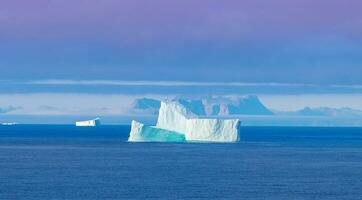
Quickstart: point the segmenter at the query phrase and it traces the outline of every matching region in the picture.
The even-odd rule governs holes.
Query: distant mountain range
[[[273,115],[296,116],[344,116],[362,116],[362,111],[353,109],[347,107],[343,108],[336,108],[322,107],[314,108],[306,107],[300,110],[287,112],[281,111],[272,111],[265,106],[262,103],[257,96],[251,95],[240,97],[209,97],[193,99],[191,98],[176,98],[171,100],[177,101],[196,114],[203,116],[217,116],[240,115]],[[135,100],[131,109],[132,113],[156,115],[160,106],[160,100],[149,98],[142,98]]]
[[[2,114],[17,110],[22,109],[22,107],[17,106],[13,106],[11,105],[9,106],[1,108],[0,106],[0,114]]]
[[[152,114],[157,114],[160,107],[160,100],[153,99],[149,98],[140,98],[142,99],[137,99],[135,100],[131,109],[131,112],[139,113]]]
[[[306,108],[300,110],[289,112],[279,112],[278,114],[290,115],[299,116],[329,116],[334,117],[332,116],[339,117],[345,117],[358,116],[362,116],[362,111],[353,109],[347,107],[341,108],[319,107],[315,108],[305,107]]]
[[[264,106],[260,101],[257,96],[247,96],[238,98],[232,97],[229,98],[225,97],[211,97],[199,99],[195,99],[177,98],[172,100],[177,101],[193,112],[198,115],[209,116],[215,116],[238,115],[273,115],[274,113]],[[149,98],[143,98],[135,100],[132,108],[133,112],[139,113],[141,112],[149,114],[157,114],[158,110],[160,106],[160,100],[153,99]]]

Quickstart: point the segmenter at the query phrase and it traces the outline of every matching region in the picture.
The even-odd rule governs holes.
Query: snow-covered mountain
[[[150,98],[143,98],[139,99],[136,99],[133,104],[131,110],[132,113],[136,113],[151,114],[157,114],[160,107],[160,100],[158,100]]]
[[[186,98],[178,98],[172,99],[178,102],[184,106],[192,112],[198,115],[207,116],[215,116],[238,115],[273,115],[273,112],[271,111],[263,105],[257,96],[246,96],[242,97],[209,97],[196,99]],[[160,100],[153,99],[149,98],[136,99],[132,108],[133,112],[141,112],[149,114],[156,114],[160,106]]]
[[[229,103],[220,104],[220,109],[219,116],[220,114],[231,115],[273,115],[274,113],[268,109],[268,108],[263,105],[257,96],[247,96],[240,98],[236,99],[236,101]]]

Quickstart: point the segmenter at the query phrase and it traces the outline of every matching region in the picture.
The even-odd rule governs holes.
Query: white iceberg
[[[186,126],[185,137],[187,141],[198,141],[221,142],[235,142],[239,141],[240,122],[239,119],[221,120],[223,119],[188,119]]]
[[[95,118],[95,119],[84,121],[79,121],[75,123],[77,127],[78,126],[99,126],[100,124],[100,118]]]
[[[196,118],[197,116],[188,110],[183,106],[180,104],[176,102],[161,102],[161,106],[160,106],[158,118],[156,127],[163,129],[169,130],[185,134],[186,130],[187,124],[188,119],[192,118]]]
[[[157,124],[156,126],[146,126],[133,120],[130,134],[129,141],[136,142],[156,141],[161,142],[174,142],[191,141],[214,142],[235,142],[239,141],[240,122],[239,119],[209,119],[199,118],[193,113],[177,102],[161,102]]]

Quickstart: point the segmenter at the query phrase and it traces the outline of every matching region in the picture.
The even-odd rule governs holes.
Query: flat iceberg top
[[[78,126],[99,126],[100,124],[100,118],[95,118],[95,119],[83,121],[79,121],[75,123],[77,127]]]
[[[193,113],[177,102],[161,102],[157,124],[156,126],[146,126],[138,122],[132,120],[132,126],[129,141],[157,141],[168,142],[192,141],[215,142],[235,142],[239,141],[240,122],[239,119],[200,119]]]

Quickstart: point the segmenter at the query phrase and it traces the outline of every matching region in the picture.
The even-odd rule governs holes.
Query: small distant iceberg
[[[14,122],[3,122],[5,123],[1,123],[1,125],[8,126],[18,125],[20,123]]]
[[[95,118],[95,119],[84,121],[79,121],[74,124],[77,126],[91,126],[89,127],[99,126],[101,125],[100,118]]]
[[[174,101],[169,102],[161,102],[157,124],[156,126],[148,126],[136,121],[132,121],[132,125],[129,140],[131,142],[183,142],[187,141],[212,142],[235,142],[239,141],[240,136],[240,123],[239,119],[222,119],[200,118],[195,114],[179,103]]]

